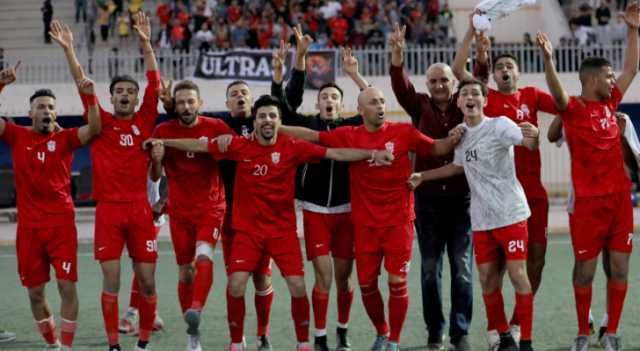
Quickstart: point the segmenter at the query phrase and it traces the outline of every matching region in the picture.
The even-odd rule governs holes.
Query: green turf
[[[535,304],[534,345],[537,350],[567,350],[569,345],[577,330],[575,316],[573,293],[570,282],[572,262],[572,251],[567,236],[556,236],[550,241],[543,283]],[[43,344],[31,317],[26,291],[19,284],[13,247],[0,247],[0,277],[3,283],[0,289],[0,328],[16,331],[19,335],[17,341],[9,344],[0,344],[0,349],[13,350],[40,350]],[[79,270],[80,317],[74,350],[106,350],[106,338],[104,334],[99,300],[101,277],[99,267],[93,259],[91,245],[80,245]],[[176,293],[177,270],[169,243],[162,243],[158,246],[161,252],[156,276],[159,298],[159,312],[166,324],[166,331],[154,334],[150,346],[153,351],[185,349],[185,325],[181,318]],[[228,343],[224,289],[226,280],[223,273],[222,256],[217,251],[214,286],[203,316],[202,339],[204,350],[223,350]],[[275,350],[295,350],[294,332],[289,309],[290,301],[284,282],[277,271],[274,278],[275,299],[272,312],[271,333]],[[422,320],[419,281],[419,253],[416,248],[409,282],[411,301],[409,313],[402,336],[403,350],[425,350],[424,324]],[[625,350],[640,350],[640,307],[638,303],[640,270],[632,268],[629,279],[631,283],[621,324],[621,333]],[[350,332],[355,351],[368,350],[374,335],[374,331],[363,308],[359,294],[355,294]],[[473,350],[485,350],[485,314],[476,277],[474,274],[474,314],[470,336]],[[599,271],[594,287],[593,303],[595,316],[598,321],[604,309],[605,288],[603,274]],[[120,298],[120,311],[126,311],[131,270],[128,260],[123,262],[123,277]],[[250,288],[247,295],[247,317],[245,323],[246,334],[253,335],[255,330],[255,317],[253,305],[253,292]],[[332,292],[328,326],[330,345],[334,345],[336,312],[335,305],[335,292]],[[60,306],[54,284],[50,284],[48,290],[51,305],[56,312]],[[504,294],[509,315],[513,305],[513,290],[506,282]],[[123,336],[120,341],[125,350],[132,350],[135,343],[135,337]],[[449,273],[445,268],[443,296],[449,296]],[[306,264],[308,288],[312,283],[312,267]],[[387,296],[386,279],[381,279],[383,295]],[[254,350],[254,338],[249,336],[250,350]],[[448,310],[449,299],[445,297],[445,305]]]

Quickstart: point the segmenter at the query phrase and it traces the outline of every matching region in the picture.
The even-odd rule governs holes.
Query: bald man
[[[441,295],[442,265],[445,248],[447,251],[452,275],[451,288],[452,294],[449,331],[450,341],[454,349],[460,351],[470,350],[467,337],[472,316],[472,262],[471,227],[469,214],[470,194],[464,175],[457,175],[452,177],[422,184],[415,192],[415,202],[416,226],[421,257],[421,279],[423,310],[423,315],[428,335],[428,350],[445,350],[444,337],[445,320]],[[392,87],[397,100],[411,118],[413,125],[423,133],[434,139],[446,137],[451,129],[463,122],[463,114],[456,104],[457,94],[453,94],[455,78],[450,66],[443,63],[434,63],[427,69],[426,83],[429,94],[417,93],[407,74],[403,68],[404,30],[396,27],[390,38],[392,57],[390,72]],[[416,157],[415,171],[423,171],[438,168],[451,163],[453,159],[453,152],[437,157]]]
[[[413,207],[413,195],[406,183],[411,171],[411,162],[408,155],[411,151],[423,157],[440,156],[450,153],[461,137],[458,129],[445,138],[434,140],[421,133],[410,124],[385,121],[385,97],[379,89],[371,87],[362,91],[358,98],[358,111],[363,119],[363,126],[346,126],[329,131],[320,132],[298,127],[283,127],[283,132],[331,147],[350,147],[391,151],[394,158],[393,165],[382,167],[370,167],[370,162],[361,161],[349,163],[352,213],[354,228],[355,257],[358,279],[365,308],[376,330],[377,334],[370,351],[398,351],[401,331],[406,317],[409,300],[406,280],[411,261],[415,213]],[[383,299],[377,284],[383,262],[388,275],[389,289],[389,316],[388,323],[385,316]]]

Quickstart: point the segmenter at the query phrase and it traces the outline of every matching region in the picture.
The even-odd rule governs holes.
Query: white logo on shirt
[[[208,144],[209,140],[208,137],[204,136],[202,136],[198,138],[200,141],[207,142]]]
[[[53,152],[56,150],[56,142],[53,140],[51,140],[47,142],[47,147],[48,151]]]
[[[131,128],[134,135],[139,136],[141,134],[140,131],[136,125],[132,125]]]
[[[249,136],[249,131],[247,126],[243,125],[241,128],[241,132],[242,136],[247,137]]]
[[[402,266],[400,270],[400,272],[407,273],[409,273],[410,269],[410,261],[405,261]]]
[[[385,149],[390,152],[393,153],[394,151],[395,144],[392,142],[389,142],[385,143]]]
[[[30,151],[34,148],[28,146],[27,145],[26,150]]]
[[[278,164],[280,160],[280,153],[278,152],[273,152],[271,155],[272,163],[274,164]]]
[[[578,250],[578,254],[582,255],[583,254],[587,253],[589,251],[587,250]]]

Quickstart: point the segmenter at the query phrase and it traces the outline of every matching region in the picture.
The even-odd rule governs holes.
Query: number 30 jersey
[[[470,216],[473,231],[485,231],[507,226],[527,219],[531,214],[527,202],[524,191],[516,176],[514,160],[514,145],[520,145],[524,139],[519,127],[507,117],[497,118],[483,118],[482,122],[476,126],[470,127],[463,122],[466,131],[462,140],[456,147],[454,157],[454,164],[463,167],[471,192]]]

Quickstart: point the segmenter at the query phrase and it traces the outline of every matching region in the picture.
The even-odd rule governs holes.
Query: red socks
[[[213,262],[208,259],[200,259],[196,261],[196,273],[193,288],[193,299],[190,305],[191,309],[201,310],[205,304],[209,293],[213,283]]]
[[[407,315],[409,302],[409,298],[406,281],[399,283],[389,283],[389,290],[390,292],[388,305],[389,311],[389,320],[390,330],[389,341],[399,343],[401,330]]]
[[[109,345],[114,345],[118,344],[119,339],[118,334],[118,295],[106,292],[103,291],[101,297],[101,304],[104,323]]]
[[[326,321],[328,305],[329,295],[329,291],[321,291],[314,286],[312,293],[312,303],[314,316],[314,320],[316,332],[316,336],[321,336],[326,335]]]
[[[131,289],[130,296],[130,300],[129,307],[135,309],[139,309],[139,300],[140,296],[139,291],[139,285],[137,277],[134,271],[133,275]]]
[[[579,287],[574,284],[574,290],[576,305],[576,309],[579,329],[578,334],[580,336],[590,336],[589,319],[589,311],[591,303],[592,295],[592,290],[591,286],[587,287]]]
[[[178,281],[178,295],[179,301],[181,308],[183,315],[191,305],[193,300],[193,284],[185,282]]]
[[[77,325],[76,321],[72,321],[61,318],[61,345],[71,348],[73,343],[74,338]]]
[[[504,303],[502,294],[500,289],[496,289],[494,292],[487,294],[483,294],[483,298],[485,305],[487,317],[488,326],[488,330],[496,330],[500,333],[503,333],[509,330],[504,309]]]
[[[266,289],[260,291],[256,290],[254,298],[254,302],[256,311],[257,319],[257,335],[259,336],[268,335],[271,308],[274,296],[273,288],[270,284]]]
[[[157,300],[156,294],[151,296],[141,296],[139,308],[139,339],[142,341],[149,341],[150,336],[153,329],[156,314]]]
[[[230,330],[231,340],[232,343],[240,343],[243,341],[244,329],[245,303],[244,296],[238,297],[234,297],[227,291],[227,315],[229,330]]]
[[[361,293],[365,309],[376,330],[378,335],[387,335],[389,332],[389,328],[385,316],[383,299],[377,285],[377,279],[369,284],[365,285],[361,285]]]
[[[306,295],[302,297],[291,297],[291,312],[295,327],[296,335],[298,343],[307,342],[309,341],[309,330],[310,308],[308,299]]]
[[[38,328],[40,332],[47,344],[51,345],[57,343],[56,331],[55,328],[55,322],[52,314],[47,318],[36,322]]]
[[[350,318],[350,312],[353,299],[354,295],[354,290],[352,289],[345,292],[338,292],[337,297],[338,321],[338,325],[346,328]]]
[[[609,280],[607,288],[608,288],[608,310],[609,322],[607,328],[607,333],[617,334],[617,331],[623,307],[628,285],[626,281],[623,282],[614,280]]]
[[[531,293],[523,295],[516,293],[516,306],[515,308],[521,328],[521,340],[531,340],[532,336],[533,310],[533,294]]]

